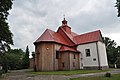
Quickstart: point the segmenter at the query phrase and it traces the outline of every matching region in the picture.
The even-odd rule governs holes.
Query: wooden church
[[[67,25],[67,22],[64,17],[64,20],[62,21],[62,25],[60,26],[56,32],[49,29],[46,29],[42,35],[34,42],[35,48],[34,66],[35,67],[37,71],[47,71],[64,70],[68,70],[85,69],[106,69],[108,68],[108,64],[107,60],[105,44],[104,44],[102,39],[102,35],[100,31],[100,30],[95,31],[83,34],[80,34],[80,35],[71,31],[71,27]]]

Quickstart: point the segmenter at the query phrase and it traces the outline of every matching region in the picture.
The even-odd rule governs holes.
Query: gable
[[[62,27],[59,27],[58,31],[56,32],[62,35],[69,44],[69,46],[75,46],[75,44],[73,40],[73,38],[76,34],[72,32],[71,33],[67,33]]]

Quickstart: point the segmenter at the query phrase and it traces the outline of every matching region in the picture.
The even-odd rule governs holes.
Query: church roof
[[[83,34],[79,35],[74,37],[74,41],[75,41],[77,45],[82,44],[93,42],[99,41],[103,39],[101,39],[101,34],[100,30],[96,30],[98,31],[95,31]]]
[[[62,47],[58,50],[62,52],[67,51],[78,52],[80,52],[75,49],[70,47],[64,46],[60,46]]]
[[[35,43],[42,42],[54,42],[66,45],[69,45],[66,41],[60,34],[49,29],[46,29],[44,33],[35,41]]]
[[[44,33],[35,41],[35,43],[44,42],[53,42],[57,43],[62,44],[65,46],[70,46],[68,47],[62,47],[60,50],[60,51],[64,50],[68,50],[66,49],[74,51],[74,49],[70,48],[68,48],[74,46],[76,47],[77,45],[84,44],[92,42],[99,41],[101,40],[102,42],[102,38],[100,30],[95,31],[86,33],[84,34],[79,35],[71,31],[71,26],[70,28],[67,24],[67,22],[64,17],[64,20],[62,22],[62,26],[59,27],[57,31],[58,32],[55,32],[49,29],[46,29]]]

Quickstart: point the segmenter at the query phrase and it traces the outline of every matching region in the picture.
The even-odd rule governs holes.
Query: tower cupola
[[[67,20],[66,22],[65,16],[62,22],[62,26],[61,26],[67,33],[71,34],[71,26],[70,28],[67,24]]]
[[[63,21],[62,20],[62,25],[67,25],[67,20],[66,22],[65,17]]]

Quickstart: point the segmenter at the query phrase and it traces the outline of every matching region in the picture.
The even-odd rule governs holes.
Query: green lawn
[[[69,79],[72,80],[120,80],[120,74],[116,74],[112,75],[112,77],[103,77],[105,76],[97,77],[87,77],[75,78]]]
[[[93,73],[102,72],[111,71],[109,70],[73,70],[71,71],[57,71],[43,72],[30,72],[33,74],[46,75],[69,75],[78,74],[82,74]]]

